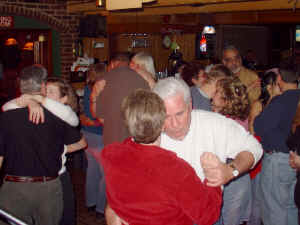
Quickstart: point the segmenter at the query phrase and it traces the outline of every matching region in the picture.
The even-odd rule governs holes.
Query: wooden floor
[[[94,212],[88,212],[87,208],[85,206],[85,174],[84,170],[80,169],[70,169],[69,171],[71,175],[73,184],[76,198],[77,212],[77,225],[106,225],[105,219],[97,219],[96,217],[96,213]]]

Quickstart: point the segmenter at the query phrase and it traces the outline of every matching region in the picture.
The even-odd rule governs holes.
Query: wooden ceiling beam
[[[235,0],[158,0],[154,2],[144,3],[143,2],[143,7],[146,8],[151,8],[179,6],[188,6],[200,4],[209,3],[224,2],[233,1]],[[105,9],[96,7],[96,1],[95,3],[91,2],[81,3],[77,1],[68,1],[67,4],[67,8],[68,12],[73,13],[71,12],[76,12],[97,11],[105,11]],[[241,0],[236,0],[239,1]]]
[[[264,1],[254,1],[227,3],[216,3],[218,4],[209,3],[196,7],[189,5],[178,6],[158,7],[154,7],[153,5],[149,4],[144,5],[143,9],[139,10],[121,11],[107,11],[101,8],[97,8],[95,4],[87,3],[76,4],[73,2],[67,2],[67,8],[69,13],[77,13],[81,12],[85,14],[100,14],[106,16],[114,15],[115,16],[138,16],[153,15],[151,16],[160,15],[187,14],[208,13],[230,12],[247,11],[253,11],[272,10],[293,9],[294,3],[287,0],[266,0]],[[168,0],[160,0],[159,4],[166,5]],[[171,3],[178,3],[179,5],[179,0],[172,0]],[[201,2],[196,0],[191,1],[186,0],[183,2]],[[217,1],[215,0],[202,0],[202,2],[207,1]],[[296,4],[296,8],[300,8],[300,4]]]
[[[292,12],[288,10],[276,10],[278,11],[274,11],[252,12],[246,12],[224,13],[218,13],[213,15],[213,18],[214,24],[283,24],[300,23],[300,12]]]

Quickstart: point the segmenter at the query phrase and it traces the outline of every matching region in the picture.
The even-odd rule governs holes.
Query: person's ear
[[[160,132],[165,132],[166,128],[166,121],[165,121],[162,127],[162,131]]]

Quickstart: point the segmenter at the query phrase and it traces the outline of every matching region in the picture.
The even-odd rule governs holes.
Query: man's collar
[[[201,94],[203,96],[206,98],[210,99],[210,97],[203,91],[198,87],[197,88],[197,89]]]

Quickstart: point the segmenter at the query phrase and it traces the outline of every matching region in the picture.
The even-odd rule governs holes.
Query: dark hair
[[[113,54],[110,59],[110,62],[114,61],[118,61],[122,62],[127,63],[129,64],[130,60],[130,54],[126,52],[120,52]]]
[[[181,78],[190,86],[192,86],[194,85],[192,81],[192,79],[198,79],[198,75],[199,71],[203,70],[204,72],[204,67],[202,65],[189,63],[190,64],[186,64],[182,70],[181,74]]]
[[[184,66],[184,67],[189,64],[189,63],[181,59],[177,61],[174,67],[174,74],[180,72],[178,71],[180,67]]]
[[[270,71],[263,75],[261,79],[261,94],[259,98],[261,101],[263,106],[265,106],[269,100],[270,99],[270,95],[267,89],[267,86],[270,85],[274,85],[276,84],[276,80],[278,75],[272,71]]]

